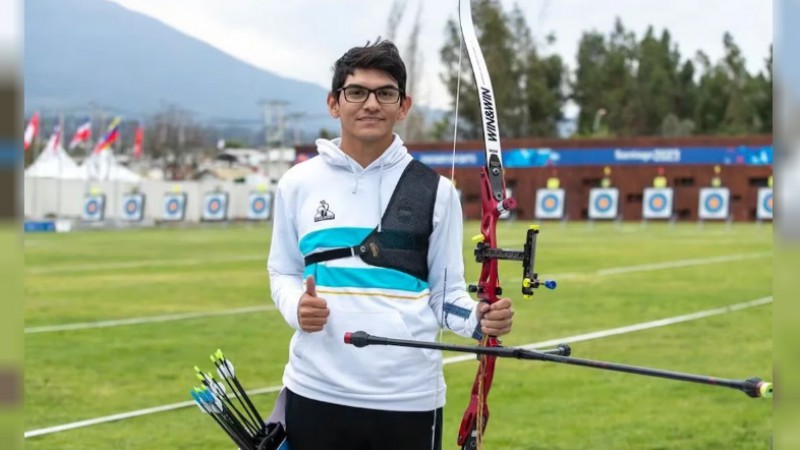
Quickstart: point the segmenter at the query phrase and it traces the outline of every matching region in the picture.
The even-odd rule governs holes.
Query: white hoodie
[[[320,401],[364,408],[400,411],[428,411],[444,406],[446,388],[442,371],[442,357],[440,351],[384,346],[355,347],[344,343],[344,333],[362,330],[374,335],[402,339],[435,341],[442,326],[466,337],[471,336],[477,325],[475,302],[466,293],[462,255],[462,213],[458,196],[451,182],[441,176],[436,199],[428,258],[429,278],[427,282],[396,270],[370,266],[356,256],[305,266],[304,257],[314,252],[358,244],[378,225],[402,172],[412,159],[396,134],[393,144],[375,161],[365,169],[339,149],[340,140],[316,140],[319,156],[294,166],[281,179],[276,190],[273,234],[268,264],[272,297],[287,323],[296,330],[290,344],[290,357],[283,376],[283,384],[297,394]],[[315,275],[318,296],[326,300],[331,314],[322,332],[310,333],[300,330],[297,315],[298,303],[304,291],[303,278]]]

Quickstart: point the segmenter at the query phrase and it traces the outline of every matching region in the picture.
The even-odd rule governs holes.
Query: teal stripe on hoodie
[[[343,227],[339,228],[333,228],[316,231],[306,234],[300,241],[299,246],[301,253],[305,256],[314,251],[320,248],[332,249],[330,248],[349,247],[354,246],[362,242],[373,229],[371,228],[349,227]]]
[[[392,269],[376,267],[364,268],[353,268],[329,267],[322,264],[313,264],[305,268],[304,277],[314,274],[317,286],[323,286],[341,288],[369,288],[388,289],[418,293],[428,289],[428,283],[408,274]]]

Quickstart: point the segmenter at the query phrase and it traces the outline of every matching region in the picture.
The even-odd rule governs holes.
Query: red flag
[[[38,133],[39,127],[39,113],[35,112],[31,118],[25,130],[24,135],[24,150],[27,151],[30,146]]]
[[[135,133],[134,148],[133,156],[137,159],[141,158],[142,154],[143,131],[143,127],[138,123]]]
[[[69,148],[72,149],[83,142],[88,141],[91,137],[91,120],[87,118],[87,121],[80,126],[76,131],[69,144]]]
[[[58,151],[60,144],[62,131],[61,130],[61,124],[57,123],[54,127],[51,136],[48,141],[46,145],[45,149],[50,149],[54,154]]]

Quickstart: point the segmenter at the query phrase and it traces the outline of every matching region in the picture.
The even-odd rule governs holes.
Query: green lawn
[[[517,296],[521,268],[504,262],[501,271],[506,292],[515,299],[514,331],[503,341],[507,345],[521,345],[681,315],[762,298],[772,294],[772,227],[751,225],[651,225],[575,224],[544,224],[539,240],[537,272],[560,275],[557,291],[541,291],[529,302]],[[267,226],[232,226],[228,227],[79,232],[68,234],[27,234],[25,241],[25,285],[26,327],[111,320],[189,312],[214,311],[270,304],[266,261],[271,233]],[[772,428],[772,405],[770,400],[754,400],[730,390],[538,362],[501,360],[498,365],[489,401],[491,412],[485,449],[768,449]],[[276,310],[255,313],[62,332],[25,334],[25,430],[31,430],[189,400],[188,390],[195,385],[192,366],[210,367],[207,356],[219,346],[237,365],[237,373],[248,389],[279,385],[291,333]],[[772,378],[772,305],[767,305],[684,323],[573,344],[573,355],[739,379],[755,376]],[[233,447],[212,421],[193,407],[26,439],[26,449],[228,449]],[[475,361],[447,365],[448,401],[445,414],[444,448],[456,448],[455,436],[476,370]],[[502,246],[521,246],[528,223],[502,223],[497,229]],[[468,280],[476,277],[480,266],[472,261],[469,236],[477,233],[477,222],[465,225]],[[685,263],[609,275],[602,270],[677,261]],[[269,412],[274,393],[254,397],[262,412]],[[445,334],[445,341],[468,343],[460,338]],[[732,257],[722,262],[702,261],[714,257]]]

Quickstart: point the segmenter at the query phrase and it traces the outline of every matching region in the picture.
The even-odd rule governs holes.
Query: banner
[[[644,190],[642,216],[645,219],[670,219],[673,214],[673,195],[674,193],[672,188],[647,188]]]
[[[773,188],[759,188],[758,195],[757,215],[757,219],[762,220],[773,220]]]
[[[84,198],[82,213],[82,220],[90,222],[97,222],[102,221],[104,217],[105,201],[105,194],[87,194]]]
[[[546,189],[542,188],[537,190],[536,199],[536,205],[535,214],[537,219],[562,219],[564,214],[565,191],[562,189]]]
[[[214,192],[212,193],[206,193],[204,197],[202,215],[202,221],[223,221],[227,219],[228,199],[228,193],[222,192]]]
[[[699,203],[699,210],[698,215],[700,219],[726,220],[729,216],[729,198],[730,194],[728,188],[703,188],[700,190]]]
[[[248,197],[247,219],[252,220],[268,220],[271,218],[272,198],[272,194],[267,192],[251,192]]]
[[[143,220],[144,215],[145,195],[138,193],[130,193],[122,196],[121,209],[121,216],[124,221],[139,221]]]
[[[504,168],[626,165],[712,165],[773,165],[773,146],[763,146],[699,147],[673,147],[665,148],[653,147],[631,148],[520,148],[505,149],[502,156]],[[458,150],[454,157],[452,151],[411,151],[414,158],[433,168],[455,167],[460,168],[485,166],[485,152],[481,150]]]
[[[165,193],[163,201],[163,205],[162,220],[167,221],[180,221],[184,220],[185,214],[185,209],[187,201],[187,197],[186,193]]]
[[[618,202],[619,192],[617,188],[593,188],[590,192],[588,215],[589,219],[616,219],[618,216]]]

